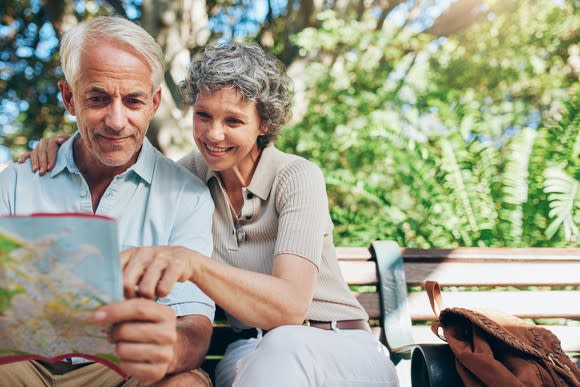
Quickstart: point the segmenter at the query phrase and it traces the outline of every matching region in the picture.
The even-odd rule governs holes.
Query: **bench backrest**
[[[403,297],[389,296],[401,300],[402,304],[387,305],[386,309],[405,310],[398,325],[396,319],[386,318],[386,330],[396,332],[397,338],[388,341],[389,347],[393,349],[415,343],[431,343],[440,342],[424,324],[434,318],[423,284],[427,279],[438,281],[444,290],[443,297],[447,305],[471,308],[493,308],[510,313],[522,318],[532,319],[551,330],[561,339],[564,350],[568,352],[580,352],[580,248],[475,248],[429,249],[401,248],[401,255],[404,266],[404,276],[408,292]],[[357,256],[362,260],[368,259],[374,252],[364,248],[338,248],[339,257]],[[391,285],[390,289],[401,289],[401,283]],[[399,275],[396,280],[403,281]],[[409,318],[413,324],[408,323]]]

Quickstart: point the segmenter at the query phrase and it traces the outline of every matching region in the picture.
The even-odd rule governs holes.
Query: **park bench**
[[[453,367],[452,358],[446,344],[431,332],[429,325],[435,318],[423,285],[425,280],[437,280],[441,286],[446,304],[452,306],[495,308],[546,326],[560,338],[564,350],[574,357],[580,355],[580,248],[475,248],[433,249],[400,248],[396,243],[388,241],[375,241],[368,247],[337,247],[337,254],[344,278],[368,313],[373,333],[390,349],[392,360],[396,364],[403,360],[412,363],[409,368],[413,378],[413,386],[437,386],[442,379],[445,386],[461,385]],[[211,345],[203,367],[213,377],[215,366],[223,354],[226,347],[236,336],[223,318],[223,314],[217,313]],[[437,362],[431,362],[432,353],[436,353]],[[411,382],[402,380],[402,387],[407,387]]]

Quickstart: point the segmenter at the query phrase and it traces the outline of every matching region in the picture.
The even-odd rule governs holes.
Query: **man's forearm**
[[[208,318],[198,315],[184,316],[177,319],[177,341],[175,345],[175,356],[169,367],[168,374],[173,374],[197,368],[201,366],[208,349],[211,337],[213,327],[211,322]]]

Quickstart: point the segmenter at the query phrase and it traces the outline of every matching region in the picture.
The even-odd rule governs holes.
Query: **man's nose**
[[[121,100],[114,99],[112,103],[109,105],[105,124],[109,127],[114,130],[120,130],[124,129],[127,125],[128,120],[127,115],[127,110]]]

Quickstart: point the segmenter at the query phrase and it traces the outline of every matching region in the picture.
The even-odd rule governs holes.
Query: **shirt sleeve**
[[[215,315],[215,305],[213,301],[193,283],[186,281],[188,282],[177,283],[173,288],[171,292],[168,296],[160,298],[157,301],[172,308],[176,314],[176,316],[181,316],[194,315],[194,314],[206,316],[209,320],[213,322]]]
[[[4,170],[0,172],[0,215],[9,215],[13,214],[13,205],[14,207],[13,198],[15,193],[16,187],[16,170],[13,165],[8,165]]]
[[[190,174],[191,184],[186,184],[180,199],[175,205],[178,210],[176,219],[171,234],[169,244],[173,246],[183,246],[210,257],[213,249],[212,228],[212,219],[214,208],[213,201],[207,187],[196,178]],[[215,304],[209,297],[194,284],[188,281],[183,283],[177,283],[169,295],[158,300],[160,302],[173,308],[177,316],[196,314],[204,315],[213,321],[215,314]]]
[[[328,210],[328,202],[324,178],[319,168],[312,163],[302,159],[293,162],[286,166],[278,175],[279,184],[276,196],[276,204],[279,214],[279,227],[275,250],[275,255],[286,253],[294,254],[310,260],[319,267],[321,260],[324,236],[332,230],[332,224]]]

